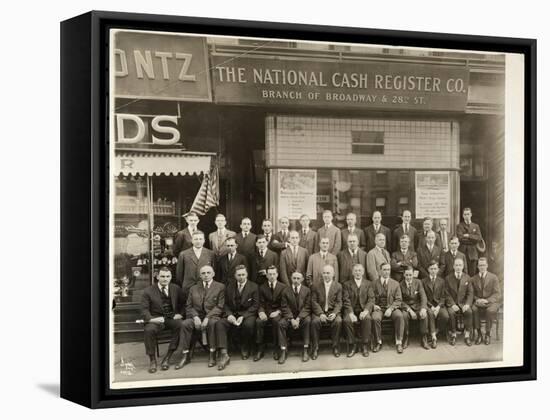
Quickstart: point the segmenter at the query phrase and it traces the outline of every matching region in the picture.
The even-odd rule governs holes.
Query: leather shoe
[[[318,357],[318,349],[316,348],[312,350],[311,358],[312,360],[316,360]]]
[[[256,362],[260,360],[264,357],[264,352],[261,350],[259,350],[255,355],[253,359],[254,362]]]
[[[402,345],[403,349],[406,349],[407,348],[409,344],[409,339],[407,335],[403,340]]]
[[[287,351],[285,350],[281,350],[278,360],[278,364],[284,364],[286,360],[287,355]]]
[[[491,341],[490,336],[491,335],[487,334],[485,336],[484,344],[486,345],[490,345]]]
[[[169,361],[170,357],[168,355],[164,357],[161,363],[161,369],[164,370],[168,370],[169,368]]]
[[[182,358],[179,363],[175,366],[175,369],[178,370],[182,368],[186,365],[190,363],[191,359],[190,358],[189,352],[185,353],[184,353]]]
[[[438,348],[437,347],[437,339],[432,338],[431,344],[431,348],[434,349]]]
[[[150,366],[148,370],[149,373],[156,373],[157,369],[157,361],[154,359],[150,361]]]
[[[381,349],[382,345],[381,343],[377,343],[374,345],[373,352],[375,353],[379,352]]]
[[[245,348],[241,349],[241,356],[242,360],[247,360],[249,357],[249,353],[248,349],[243,349]]]
[[[347,355],[348,359],[349,358],[353,357],[356,353],[356,345],[354,344],[352,345],[350,345]]]
[[[467,346],[471,346],[472,345],[472,341],[471,341],[470,337],[465,337],[464,341]]]
[[[309,359],[308,349],[306,348],[303,349],[302,358],[302,362],[306,362],[310,360]]]
[[[209,351],[209,356],[208,367],[212,367],[216,365],[216,352]]]
[[[363,357],[367,357],[369,356],[368,345],[369,344],[363,344],[362,349],[362,355]]]
[[[401,344],[397,344],[396,346],[396,350],[398,354],[402,354],[403,352],[403,345]]]
[[[428,350],[430,348],[428,344],[427,338],[425,335],[422,337],[421,344],[423,348]]]
[[[230,361],[230,358],[228,354],[226,353],[221,355],[218,362],[218,366],[217,368],[219,371],[224,370],[227,365],[229,365]]]
[[[334,357],[340,357],[340,352],[338,347],[333,347],[333,353]]]
[[[477,333],[476,341],[475,339],[475,345],[480,345],[483,341],[483,336],[479,330]]]
[[[277,349],[273,351],[273,359],[275,360],[279,360],[280,356],[280,352],[282,352],[278,349]]]
[[[456,336],[450,336],[449,340],[449,344],[452,346],[455,346],[456,344]]]

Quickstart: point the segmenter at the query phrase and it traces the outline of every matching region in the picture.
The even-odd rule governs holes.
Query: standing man
[[[410,238],[409,246],[413,252],[416,248],[415,246],[417,239],[417,230],[411,224],[411,220],[412,216],[410,210],[404,210],[402,213],[402,223],[394,230],[393,234],[393,238],[392,249],[399,250],[401,237],[405,234]]]
[[[392,253],[391,262],[392,276],[396,281],[401,282],[403,278],[404,272],[407,267],[412,266],[416,270],[418,266],[418,260],[416,252],[413,251],[410,246],[410,239],[405,233],[400,239],[400,244],[397,250]]]
[[[282,304],[283,319],[279,323],[279,335],[278,339],[282,350],[283,346],[286,350],[280,354],[279,364],[285,363],[287,352],[287,331],[289,327],[295,330],[300,330],[303,342],[303,346],[302,361],[306,363],[309,359],[310,332],[311,318],[311,293],[309,288],[302,284],[305,276],[300,272],[295,272],[291,274],[291,287],[288,287],[283,295]]]
[[[341,248],[341,231],[337,227],[332,224],[333,216],[331,210],[325,210],[323,213],[323,219],[324,225],[318,229],[317,234],[317,246],[320,247],[320,240],[325,237],[329,239],[329,246],[328,250],[332,255],[337,255]]]
[[[226,246],[226,241],[230,238],[234,238],[236,235],[236,233],[230,230],[226,229],[226,217],[222,214],[218,214],[215,219],[215,223],[217,227],[217,231],[210,233],[209,238],[210,248],[215,254],[217,258],[219,258],[227,254],[228,250]]]
[[[466,262],[468,269],[468,274],[473,277],[477,271],[478,253],[477,246],[480,241],[482,241],[482,237],[479,225],[472,222],[472,212],[470,208],[466,207],[463,211],[463,217],[464,221],[457,225],[456,232],[460,242],[460,251],[464,253],[466,257]]]
[[[418,249],[424,246],[427,240],[427,236],[429,232],[433,232],[433,219],[429,217],[425,217],[423,223],[423,230],[418,236],[418,241],[416,249],[418,253]],[[438,248],[443,249],[441,244],[440,239],[436,234],[434,243]]]
[[[307,270],[307,265],[309,257],[307,250],[299,246],[299,235],[297,231],[293,230],[289,234],[289,246],[281,252],[280,261],[280,272],[281,281],[287,285],[291,285],[291,277],[293,272],[299,272],[305,277]]]
[[[400,309],[402,304],[402,296],[400,286],[398,282],[390,278],[391,266],[389,262],[382,262],[379,267],[380,275],[374,282],[373,286],[375,298],[374,310],[372,314],[375,344],[373,352],[379,352],[382,346],[382,329],[381,325],[383,317],[392,319],[394,327],[396,350],[398,354],[403,353],[404,317]]]
[[[366,245],[366,240],[365,233],[363,230],[356,227],[356,223],[357,221],[355,213],[349,212],[346,217],[347,228],[341,230],[342,239],[342,243],[343,249],[347,249],[347,240],[349,235],[352,234],[356,235],[358,238],[358,245],[361,250],[365,251]]]
[[[405,269],[404,276],[404,281],[401,282],[401,289],[403,301],[401,307],[404,323],[404,333],[403,348],[407,348],[409,341],[409,328],[410,320],[418,320],[421,339],[421,344],[424,349],[429,349],[427,338],[428,327],[427,308],[427,299],[422,282],[418,279],[413,277],[414,268],[410,266]]]
[[[472,278],[474,301],[472,309],[473,315],[474,325],[477,331],[477,336],[475,344],[478,345],[483,341],[486,345],[490,345],[490,339],[492,326],[496,319],[500,305],[501,296],[499,280],[495,274],[488,272],[488,265],[487,258],[481,257],[478,261],[478,265],[479,273]],[[481,327],[481,317],[485,315],[486,324],[485,325],[485,334],[482,336]]]
[[[199,219],[198,215],[194,212],[190,212],[184,217],[188,225],[187,227],[181,230],[175,235],[173,251],[175,257],[178,257],[181,252],[192,247],[192,235],[198,228]]]
[[[256,247],[256,235],[251,232],[252,223],[250,218],[246,217],[241,220],[240,227],[241,231],[236,237],[237,245],[240,253],[246,257],[248,261],[248,266],[250,267],[255,253]]]
[[[329,238],[324,237],[320,241],[320,251],[310,256],[308,261],[306,277],[306,284],[311,288],[316,283],[322,281],[322,275],[325,265],[331,265],[333,268],[335,273],[335,281],[338,282],[338,264],[337,257],[329,252]]]
[[[282,311],[282,299],[287,287],[282,283],[277,281],[278,275],[278,271],[276,266],[272,265],[267,268],[267,281],[259,286],[259,295],[260,299],[258,313],[256,320],[256,336],[257,352],[253,360],[256,362],[263,358],[265,349],[264,338],[264,329],[268,319],[271,323],[274,345],[273,359],[277,360],[282,356],[286,358],[286,344],[279,342],[279,334],[280,328],[279,324],[283,318]]]
[[[458,258],[462,259],[464,263],[464,272],[468,272],[467,266],[466,257],[463,253],[458,250],[459,246],[459,240],[457,236],[453,236],[449,242],[449,250],[441,255],[440,265],[442,270],[442,277],[444,278],[451,274],[454,270],[454,261]]]
[[[180,252],[178,259],[176,270],[176,280],[181,286],[186,297],[190,288],[197,283],[200,277],[200,267],[207,265],[213,267],[215,264],[215,257],[212,251],[203,247],[205,240],[204,233],[198,230],[193,233],[192,242],[194,246],[184,251]]]
[[[436,233],[430,230],[427,234],[425,243],[418,247],[417,251],[419,276],[421,279],[429,276],[428,268],[432,260],[441,261],[442,251],[440,247],[435,244],[436,240]],[[439,270],[441,275],[445,271],[444,267],[440,266]]]
[[[359,248],[359,237],[355,234],[348,234],[346,246],[338,255],[339,281],[342,284],[353,278],[353,268],[355,264],[361,264],[365,268],[367,265],[367,253]]]
[[[439,276],[439,266],[437,261],[431,261],[428,268],[429,276],[422,279],[423,284],[427,299],[428,317],[428,326],[431,337],[431,346],[434,350],[437,346],[437,333],[445,330],[446,332],[449,320],[449,314],[446,307],[446,287],[444,278]]]
[[[262,230],[263,234],[266,239],[268,249],[269,249],[279,254],[284,247],[284,245],[280,243],[277,239],[275,234],[273,231],[273,226],[271,221],[265,218],[262,222]]]
[[[366,228],[365,227],[366,245],[366,251],[368,252],[373,249],[376,245],[376,236],[379,234],[383,234],[385,238],[384,247],[389,251],[391,248],[391,233],[390,229],[385,226],[381,225],[382,216],[380,211],[375,211],[372,216],[373,223]]]
[[[201,280],[190,288],[186,306],[186,318],[183,324],[183,337],[182,341],[183,351],[183,356],[180,362],[176,365],[176,369],[181,369],[191,361],[189,353],[194,330],[199,331],[206,340],[209,348],[209,356],[208,367],[212,367],[216,365],[216,353],[218,346],[216,334],[216,324],[223,313],[225,298],[225,288],[223,284],[214,281],[214,270],[212,266],[206,265],[200,267],[200,276]],[[224,360],[229,358],[226,351],[224,354],[220,354],[220,358]],[[229,363],[227,359],[224,363]]]
[[[279,259],[278,254],[267,248],[267,241],[264,235],[258,235],[256,238],[256,252],[253,254],[251,267],[252,275],[251,279],[259,285],[264,284],[267,280],[267,268],[271,266],[277,267],[279,264]]]
[[[225,240],[225,246],[227,250],[226,254],[218,258],[217,271],[217,280],[226,286],[235,279],[235,275],[236,267],[243,265],[248,268],[248,261],[245,256],[237,252],[237,245],[235,236]]]
[[[248,280],[248,271],[245,265],[238,265],[235,271],[235,281],[230,281],[225,290],[225,302],[224,311],[225,317],[216,324],[216,333],[218,341],[218,345],[221,351],[228,349],[228,332],[232,333],[239,332],[241,358],[246,361],[249,357],[251,348],[254,338],[256,319],[259,306],[259,292],[258,287],[255,283]],[[218,364],[218,369],[223,370],[224,366],[220,369],[220,364]]]
[[[439,239],[443,251],[446,252],[449,250],[449,241],[451,237],[450,234],[447,229],[448,223],[447,219],[441,219],[439,222],[439,230],[437,234],[437,239]]]
[[[274,244],[278,245],[279,252],[280,252],[287,248],[290,242],[289,237],[290,232],[289,230],[290,220],[285,216],[279,219],[279,225],[281,230],[274,235]]]
[[[449,313],[450,329],[450,344],[454,346],[456,342],[456,338],[457,322],[456,318],[458,314],[462,313],[464,321],[464,340],[467,346],[472,346],[470,335],[472,328],[472,317],[473,289],[471,279],[466,273],[463,273],[464,264],[461,259],[456,259],[454,263],[454,272],[445,278],[447,301],[447,308]]]
[[[382,263],[391,263],[391,258],[389,252],[385,249],[386,241],[386,235],[380,231],[375,238],[375,247],[370,250],[367,255],[367,275],[369,280],[374,282],[380,278],[379,268]]]
[[[335,279],[335,271],[332,265],[324,265],[322,273],[322,277],[323,281],[314,283],[312,287],[312,296],[311,300],[313,313],[311,326],[312,350],[312,359],[316,360],[318,356],[319,339],[321,327],[326,326],[330,327],[333,355],[336,357],[340,357],[339,344],[342,320],[340,315],[343,303],[342,291],[342,287]]]
[[[318,246],[316,242],[317,238],[317,233],[311,229],[310,224],[310,220],[308,216],[304,214],[300,218],[300,223],[301,227],[299,231],[300,237],[300,246],[307,249],[309,256],[313,255],[315,251],[317,246]]]
[[[372,282],[366,279],[364,266],[356,263],[353,267],[353,278],[343,284],[343,311],[344,317],[343,322],[348,348],[347,357],[353,357],[357,350],[354,328],[355,324],[359,323],[360,329],[361,350],[363,357],[368,357],[369,353],[368,348],[371,337],[371,328],[372,320],[371,315],[374,308],[375,297]]]
[[[168,370],[170,358],[176,349],[180,346],[183,332],[183,320],[185,312],[185,302],[183,293],[180,287],[171,283],[172,275],[170,269],[163,265],[159,270],[157,277],[158,283],[150,286],[143,291],[141,302],[141,312],[145,323],[144,332],[144,341],[146,353],[149,357],[150,361],[149,373],[155,373],[157,369],[156,351],[157,345],[157,336],[159,332],[165,329],[171,330],[172,335],[168,351],[161,363],[161,370]]]

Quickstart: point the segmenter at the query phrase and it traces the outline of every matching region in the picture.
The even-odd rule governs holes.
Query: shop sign
[[[278,196],[278,213],[279,217],[287,216],[290,219],[299,219],[304,213],[311,219],[316,219],[317,181],[317,177],[316,170],[282,169],[278,169],[278,183],[279,187]]]
[[[450,172],[432,171],[416,171],[415,176],[416,208],[416,218],[420,219],[425,217],[438,218],[450,218]]]
[[[242,57],[212,56],[212,76],[214,87],[214,100],[218,103],[315,106],[345,108],[377,109],[386,110],[457,111],[464,112],[467,102],[469,78],[469,69],[465,66],[448,66],[433,64],[417,64],[375,61],[339,62],[272,59]]]
[[[206,38],[200,37],[144,33],[129,31],[117,31],[114,35],[113,65],[115,78],[115,96],[121,98],[130,98],[193,101],[211,101],[211,89]]]
[[[143,116],[132,114],[116,113],[115,123],[116,143],[121,145],[144,144],[152,144],[166,146],[182,146],[179,122],[179,117],[169,115]]]

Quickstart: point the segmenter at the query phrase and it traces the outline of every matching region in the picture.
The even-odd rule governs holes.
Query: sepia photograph
[[[510,241],[507,219],[510,173],[506,161],[516,155],[523,173],[523,125],[509,126],[509,95],[522,91],[523,61],[521,54],[272,38],[258,38],[110,28],[109,35],[109,281],[105,283],[109,297],[109,385],[112,390],[151,387],[518,366],[523,362],[523,256],[517,258],[515,271],[504,256],[522,252],[521,240]]]

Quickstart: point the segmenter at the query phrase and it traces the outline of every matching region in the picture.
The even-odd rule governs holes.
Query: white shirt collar
[[[157,284],[160,291],[162,292],[162,288],[165,287],[166,287],[167,292],[169,289],[170,282],[168,285],[164,286],[161,285],[159,281]]]
[[[246,284],[248,280],[245,280],[241,285],[241,283],[237,281],[237,284],[238,288],[244,288],[244,287]]]
[[[276,287],[277,283],[277,280],[276,280],[272,283],[271,284],[268,280],[268,287],[270,287],[271,289],[272,286],[270,285],[274,285],[273,286],[274,287]]]
[[[362,282],[362,278],[358,280],[354,278],[355,283],[359,286]]]
[[[402,249],[400,249],[400,250],[404,256],[408,251],[408,248],[404,250]]]

